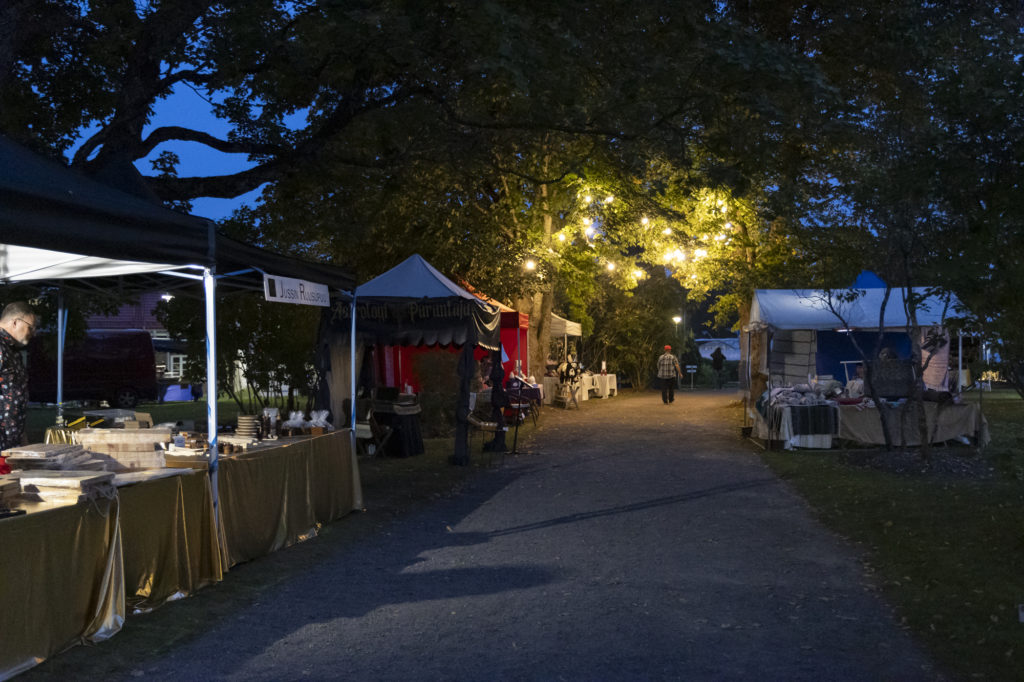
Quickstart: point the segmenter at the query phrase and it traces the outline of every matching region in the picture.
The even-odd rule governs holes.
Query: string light
[[[586,236],[589,238],[593,236],[595,230],[594,230],[593,226],[588,226],[585,231]]]
[[[670,235],[672,234],[672,230],[671,229],[666,227],[662,232],[665,235]]]
[[[694,252],[694,257],[698,259],[706,257],[708,253],[706,249],[696,249]]]
[[[610,272],[615,270],[615,263],[613,262],[608,262],[607,264],[607,268]]]
[[[584,203],[588,205],[593,201],[592,197],[589,195],[585,195],[583,199]]]
[[[643,217],[642,217],[640,222],[641,222],[642,225],[646,225],[649,223],[649,219],[645,216]]]
[[[633,271],[634,277],[638,279],[642,279],[645,275],[645,271],[638,269]]]
[[[560,232],[558,235],[558,238],[560,242],[565,242],[566,240],[566,236],[565,234]]]
[[[728,230],[732,230],[733,229],[733,225],[731,222],[727,222],[724,224],[724,228]]]
[[[534,260],[530,259],[526,261],[524,265],[526,270],[531,271],[535,269],[536,267],[536,263]]]
[[[609,204],[613,202],[614,198],[612,195],[608,195],[604,200],[604,203]]]

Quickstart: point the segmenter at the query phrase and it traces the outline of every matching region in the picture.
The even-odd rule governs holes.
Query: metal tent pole
[[[67,314],[64,303],[63,292],[63,286],[58,293],[57,328],[57,393],[56,397],[57,403],[57,414],[55,422],[59,426],[64,426],[64,421],[63,415],[64,409],[64,352],[66,332]]]
[[[218,391],[216,365],[216,304],[215,300],[216,284],[214,269],[207,267],[203,269],[203,276],[206,322],[206,336],[207,426],[210,455],[209,471],[215,518],[219,519],[218,456],[217,429],[218,418],[217,413],[217,397]]]

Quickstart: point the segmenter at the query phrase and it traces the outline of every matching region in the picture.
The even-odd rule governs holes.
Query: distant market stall
[[[470,381],[477,369],[473,351],[478,348],[493,352],[500,352],[500,315],[497,307],[485,302],[448,279],[417,253],[393,268],[356,288],[354,302],[335,304],[330,319],[331,371],[330,380],[332,412],[343,414],[345,401],[349,401],[352,424],[356,422],[356,400],[350,387],[367,346],[453,346],[461,349],[458,365],[459,384],[454,461],[459,464],[468,464],[468,426]],[[355,353],[350,353],[349,340],[353,335],[359,345]],[[346,367],[346,357],[352,357],[354,361]]]
[[[746,347],[744,371],[749,388],[746,411],[755,435],[768,442],[781,442],[786,447],[830,447],[834,438],[872,444],[884,443],[880,410],[886,410],[894,445],[915,445],[920,443],[917,421],[907,388],[916,380],[910,373],[911,321],[907,312],[907,299],[914,299],[928,367],[922,381],[929,391],[924,406],[932,443],[962,438],[985,442],[988,432],[977,405],[959,403],[948,391],[950,340],[944,326],[947,319],[954,316],[960,304],[954,297],[943,297],[922,289],[891,289],[883,309],[887,290],[878,287],[843,291],[797,290],[757,290],[753,299],[749,324],[744,330]],[[874,349],[881,332],[883,358],[872,358],[876,386],[887,400],[881,406],[861,396],[845,400],[841,391],[863,360],[854,344],[855,339],[862,349]]]

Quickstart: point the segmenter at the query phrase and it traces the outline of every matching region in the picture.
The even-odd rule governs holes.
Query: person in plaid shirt
[[[674,391],[677,380],[677,376],[681,376],[681,369],[677,359],[671,352],[671,346],[667,344],[664,348],[664,352],[658,359],[658,377],[662,387],[662,395],[663,403],[668,404],[674,402]]]
[[[38,318],[30,306],[23,302],[15,302],[6,306],[0,316],[0,451],[23,444],[27,401],[28,397],[27,375],[22,359],[21,349],[25,347],[35,332],[38,324]]]

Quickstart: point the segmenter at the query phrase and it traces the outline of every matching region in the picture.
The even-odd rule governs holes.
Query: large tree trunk
[[[544,375],[550,348],[549,326],[554,299],[554,282],[548,279],[544,288],[519,300],[517,309],[528,314],[530,318],[528,336],[530,369],[537,380]],[[541,199],[542,223],[545,239],[550,238],[560,226],[556,225],[556,220],[551,205],[553,188],[547,184],[542,184],[539,189]]]

